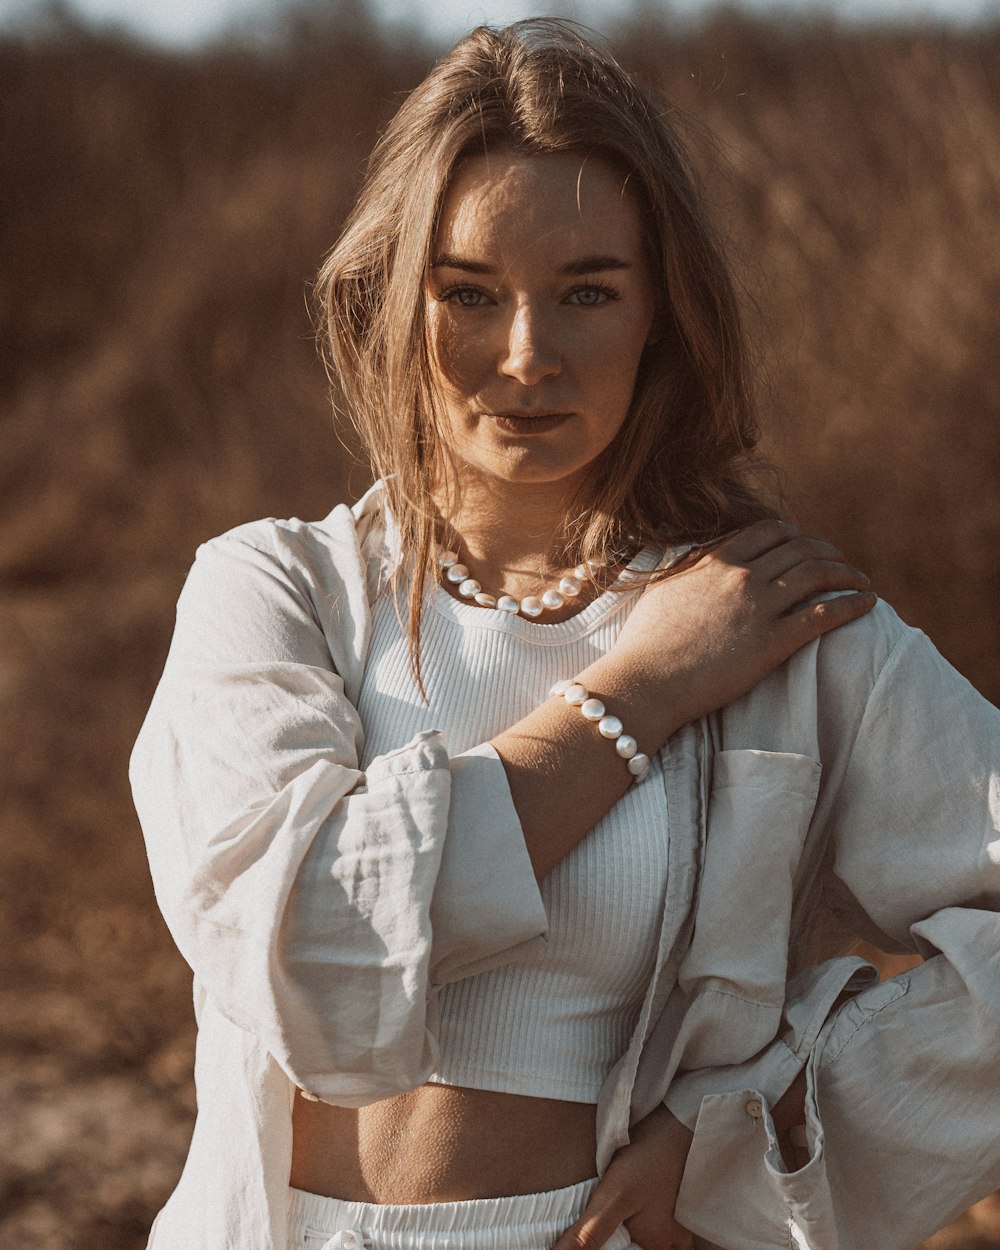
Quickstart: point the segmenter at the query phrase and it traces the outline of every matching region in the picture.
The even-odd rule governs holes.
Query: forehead
[[[622,253],[624,259],[638,260],[643,252],[643,228],[636,199],[625,175],[600,156],[575,153],[525,155],[503,150],[466,158],[455,169],[446,192],[435,237],[435,252],[463,255],[498,251],[512,261],[519,252],[559,261],[583,250]]]

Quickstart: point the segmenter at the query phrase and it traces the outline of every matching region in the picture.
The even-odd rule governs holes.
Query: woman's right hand
[[[661,710],[648,729],[656,741],[646,742],[655,749],[678,726],[716,709],[745,693],[808,642],[867,613],[877,602],[866,575],[848,564],[843,554],[830,544],[810,537],[786,522],[768,519],[752,525],[727,538],[677,572],[648,585],[626,622],[615,646],[594,668],[613,663],[617,679],[634,683],[635,694],[646,691],[647,710]],[[815,602],[815,596],[851,591]]]
[[[743,695],[809,641],[868,612],[876,601],[865,575],[848,564],[838,550],[781,521],[762,521],[728,537],[678,571],[646,586],[613,648],[574,677],[618,716],[646,754],[656,752],[677,729]],[[560,699],[551,699],[491,740],[507,771],[509,786],[536,874],[540,879],[567,854],[623,794],[632,778],[625,768],[615,765],[607,743]],[[814,597],[833,592],[855,592],[814,603]]]

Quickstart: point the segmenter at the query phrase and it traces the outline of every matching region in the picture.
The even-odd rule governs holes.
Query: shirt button
[[[751,1099],[745,1104],[745,1109],[749,1116],[755,1119],[760,1119],[763,1114],[763,1107],[761,1101],[757,1099]]]
[[[301,1088],[299,1092],[303,1099],[310,1101],[316,1102],[320,1101],[319,1096],[311,1092]]]

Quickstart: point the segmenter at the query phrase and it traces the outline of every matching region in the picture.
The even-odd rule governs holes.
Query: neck
[[[444,521],[442,536],[448,546],[460,545],[460,555],[475,577],[494,594],[500,591],[516,595],[530,593],[566,570],[565,534],[566,498],[550,484],[534,487],[528,484],[511,493],[506,483],[482,483],[473,479],[462,483],[461,498],[441,510]]]

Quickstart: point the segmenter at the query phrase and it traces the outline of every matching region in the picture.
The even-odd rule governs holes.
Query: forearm
[[[864,587],[868,578],[844,564],[839,552],[804,538],[783,524],[766,522],[742,531],[685,571],[648,586],[635,605],[613,650],[574,676],[620,720],[645,754],[653,755],[676,729],[740,696],[807,642],[871,610],[875,597],[861,592],[814,603],[815,596]],[[511,793],[537,877],[542,877],[561,860],[624,793],[633,778],[607,741],[573,708],[554,698],[491,741],[507,771]]]
[[[503,763],[536,877],[541,879],[583,839],[635,780],[611,741],[601,736],[595,724],[587,721],[578,710],[555,696],[491,741]],[[636,666],[610,654],[598,660],[579,673],[565,675],[576,679],[622,721],[626,732],[636,738],[639,750],[652,755],[681,723],[670,716],[669,701],[638,677]]]

